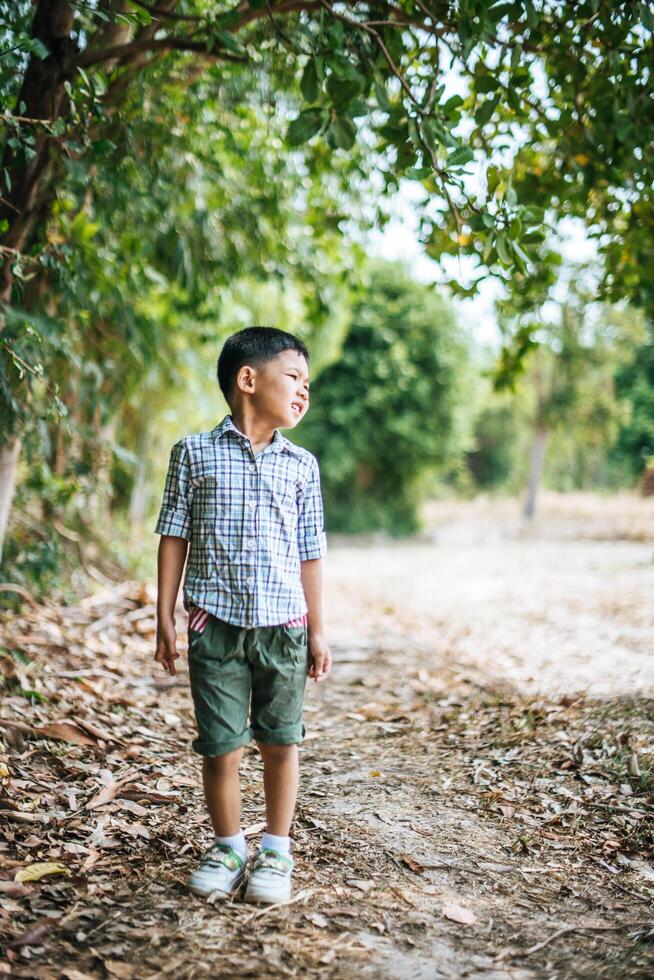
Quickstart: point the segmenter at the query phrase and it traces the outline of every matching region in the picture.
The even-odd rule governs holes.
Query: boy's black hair
[[[222,347],[217,363],[217,376],[219,385],[225,399],[229,403],[237,374],[240,368],[246,364],[256,367],[271,361],[283,351],[289,349],[295,350],[302,354],[309,364],[309,352],[304,343],[294,335],[276,328],[261,326],[252,326],[243,329],[229,336]]]

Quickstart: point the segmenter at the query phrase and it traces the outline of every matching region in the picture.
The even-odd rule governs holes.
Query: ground
[[[508,977],[650,977],[654,972],[652,803],[654,799],[653,629],[654,502],[629,499],[548,498],[535,526],[523,528],[515,503],[430,504],[425,532],[409,542],[331,540],[325,571],[327,625],[335,663],[329,682],[307,688],[307,738],[301,749],[302,790],[293,832],[297,870],[293,905],[268,909],[201,901],[185,891],[185,876],[209,838],[199,783],[199,760],[191,753],[192,715],[186,670],[173,680],[152,667],[155,586],[131,581],[98,590],[74,606],[36,605],[0,620],[5,684],[1,724],[2,826],[0,914],[7,940],[0,973],[18,977],[367,977],[371,978]],[[253,844],[260,832],[263,809],[260,763],[253,748],[243,764],[244,825]],[[185,614],[180,610],[177,627],[184,647]]]

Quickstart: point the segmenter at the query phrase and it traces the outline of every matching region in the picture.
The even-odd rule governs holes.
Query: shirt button
[[[253,578],[249,578],[246,582],[248,588],[252,588],[254,585],[254,580]]]
[[[248,501],[248,507],[253,508],[256,506],[256,502],[251,500],[252,501]]]
[[[253,472],[256,470],[256,464],[254,463],[250,463],[249,466],[250,471]]]
[[[254,548],[256,543],[255,541],[256,540],[251,538],[246,541],[246,546],[249,550],[250,549]]]

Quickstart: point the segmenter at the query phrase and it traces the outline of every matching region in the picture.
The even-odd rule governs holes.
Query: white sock
[[[262,837],[260,846],[262,850],[269,848],[274,849],[283,854],[290,854],[290,837],[275,836],[267,832],[265,832]]]
[[[223,837],[216,835],[214,840],[218,843],[225,844],[233,848],[237,853],[246,858],[247,858],[247,844],[242,828],[237,835]]]

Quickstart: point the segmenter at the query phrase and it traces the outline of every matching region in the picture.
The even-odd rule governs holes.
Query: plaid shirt
[[[221,619],[240,626],[252,627],[285,623],[308,612],[300,575],[300,562],[323,557],[327,549],[318,463],[314,455],[287,439],[276,428],[272,442],[254,456],[249,438],[238,430],[229,414],[210,431],[186,435],[172,446],[160,512],[153,532],[191,540],[182,592],[184,608],[199,607]]]

